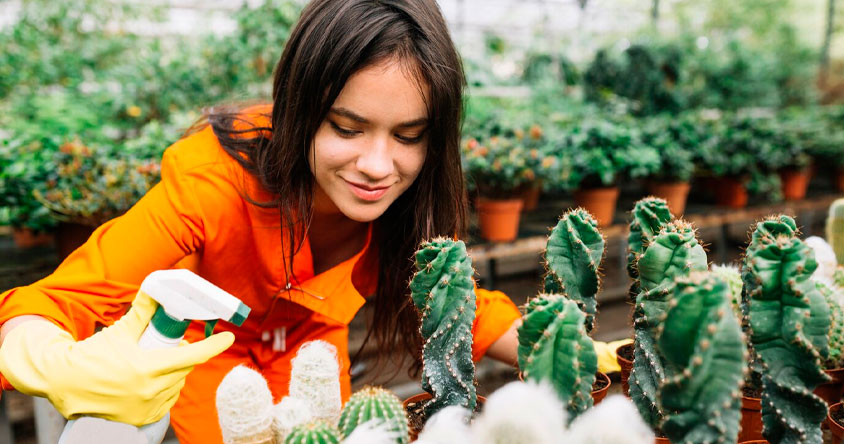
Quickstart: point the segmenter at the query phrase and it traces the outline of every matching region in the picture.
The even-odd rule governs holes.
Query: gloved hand
[[[630,338],[607,343],[598,341],[594,341],[594,345],[598,360],[598,371],[606,374],[620,371],[621,369],[616,360],[616,349],[620,346],[634,342]]]
[[[175,403],[187,375],[194,367],[227,349],[235,341],[232,332],[222,332],[198,342],[165,349],[142,349],[136,344],[158,306],[149,296],[139,292],[129,311],[114,324],[84,340],[76,342],[68,333],[49,321],[31,320],[18,325],[8,333],[0,349],[0,371],[18,391],[33,396],[46,397],[64,417],[71,419],[88,415],[139,426],[155,422],[164,416]]]

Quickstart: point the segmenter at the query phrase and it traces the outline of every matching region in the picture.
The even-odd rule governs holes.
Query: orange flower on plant
[[[534,171],[530,169],[526,169],[523,173],[523,178],[524,176],[527,180],[532,181],[535,179],[535,175]]]
[[[531,149],[529,152],[531,159],[538,159],[539,155],[539,151],[536,149]]]
[[[519,140],[523,140],[524,136],[524,131],[521,129],[515,129],[514,132],[514,134],[518,141]]]
[[[543,133],[541,128],[539,125],[533,124],[529,130],[530,136],[533,140],[538,140],[542,137]]]
[[[552,167],[555,163],[556,162],[554,157],[549,156],[542,159],[541,166],[546,169]]]

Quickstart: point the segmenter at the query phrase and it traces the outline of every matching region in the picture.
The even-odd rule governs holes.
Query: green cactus
[[[844,264],[844,198],[833,201],[830,207],[826,224],[826,240],[832,247],[835,253],[838,264]]]
[[[711,273],[726,283],[733,311],[738,319],[742,318],[741,304],[743,283],[740,271],[737,266],[729,265],[717,265],[713,264],[710,268]]]
[[[437,238],[421,245],[415,256],[416,271],[410,284],[412,299],[421,317],[420,331],[424,341],[422,388],[433,396],[424,406],[425,416],[430,417],[444,407],[455,405],[475,410],[477,398],[474,382],[474,364],[472,360],[472,328],[476,306],[473,277],[474,271],[464,243],[445,238]]]
[[[661,429],[671,442],[703,444],[721,442],[735,442],[739,431],[741,394],[740,389],[746,368],[745,359],[747,352],[739,322],[733,314],[727,283],[711,273],[693,273],[688,277],[677,279],[667,318],[659,328],[662,332],[658,340],[659,349],[664,359],[665,379],[658,390],[660,409],[665,413]]]
[[[542,294],[528,302],[522,324],[518,329],[519,346],[518,351],[519,366],[525,380],[545,380],[550,382],[569,411],[569,419],[572,419],[593,405],[591,391],[597,369],[597,356],[591,339],[585,331],[584,314],[575,302],[560,295]]]
[[[817,267],[812,249],[797,237],[796,223],[788,216],[779,216],[759,223],[753,233],[751,243],[746,251],[743,277],[745,288],[744,308],[749,327],[752,349],[761,364],[763,392],[762,397],[762,412],[765,438],[774,443],[821,443],[820,425],[826,415],[826,403],[812,393],[817,384],[829,381],[822,369],[821,359],[828,356],[829,307],[810,277]]]
[[[844,311],[838,302],[832,289],[822,282],[816,282],[817,289],[824,297],[830,309],[829,350],[828,356],[824,361],[824,369],[836,369],[844,367]]]
[[[648,246],[663,227],[673,219],[665,200],[657,197],[646,197],[636,202],[631,213],[632,218],[629,224],[627,265],[627,273],[633,280],[629,292],[630,301],[634,303],[639,291],[637,261],[644,253]]]
[[[397,444],[406,444],[408,440],[408,419],[400,400],[391,392],[379,387],[365,387],[352,395],[344,407],[340,416],[338,426],[344,436],[348,436],[360,425],[372,420],[387,424],[387,429],[394,433]]]
[[[628,381],[630,396],[636,404],[644,420],[654,428],[658,428],[662,415],[657,403],[657,386],[664,376],[663,363],[656,346],[655,338],[659,327],[666,317],[671,294],[676,278],[686,276],[691,272],[707,270],[707,259],[706,254],[696,237],[695,231],[689,223],[681,220],[675,220],[666,225],[654,239],[640,259],[637,266],[641,288],[634,310],[635,343],[634,348],[634,364]]]
[[[340,431],[334,426],[322,420],[317,420],[295,426],[285,439],[284,444],[338,444],[342,438]]]
[[[547,270],[544,283],[544,292],[550,294],[561,294],[574,301],[586,315],[585,319],[587,332],[592,332],[597,306],[596,297],[600,284],[599,268],[604,252],[604,240],[592,215],[585,210],[578,208],[566,213],[562,216],[548,238],[545,254],[545,262]]]

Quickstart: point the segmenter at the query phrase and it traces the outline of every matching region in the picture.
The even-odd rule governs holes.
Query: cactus
[[[423,369],[422,388],[433,396],[423,407],[428,418],[445,406],[456,405],[475,410],[477,398],[474,382],[474,364],[472,360],[472,327],[476,307],[473,276],[474,272],[463,242],[444,238],[437,238],[421,245],[415,256],[416,271],[410,283],[412,299],[421,317],[420,332],[423,338]]]
[[[821,368],[821,360],[828,352],[829,307],[810,277],[817,267],[812,249],[797,237],[796,223],[789,216],[778,216],[759,223],[753,233],[751,243],[746,251],[743,278],[745,285],[744,309],[750,329],[750,342],[762,365],[762,412],[765,438],[774,443],[821,443],[820,424],[826,416],[826,404],[812,392],[817,385],[829,380]]]
[[[265,379],[259,372],[242,365],[238,365],[228,372],[219,385],[216,392],[216,405],[222,437],[225,444],[259,443],[272,444],[274,440],[274,434],[272,426],[273,397]]]
[[[338,426],[344,436],[348,436],[359,426],[371,420],[381,423],[386,423],[387,429],[395,435],[395,443],[406,444],[408,440],[408,422],[406,413],[399,399],[391,392],[379,387],[365,387],[351,396],[341,413]]]
[[[592,331],[597,307],[596,297],[600,284],[599,268],[604,251],[604,240],[597,228],[597,221],[585,210],[578,208],[565,213],[560,219],[548,238],[545,254],[546,273],[544,285],[545,293],[563,295],[574,301],[586,315],[585,320],[588,333]]]
[[[289,388],[289,396],[302,400],[309,404],[310,410],[315,418],[335,423],[339,416],[342,405],[339,377],[339,366],[336,347],[328,342],[320,340],[305,342],[298,350],[296,355],[291,361],[291,370]]]
[[[667,319],[658,329],[662,331],[658,340],[659,349],[664,360],[665,379],[658,389],[658,399],[665,418],[660,428],[671,442],[689,442],[699,444],[736,441],[739,430],[740,412],[740,389],[746,368],[745,359],[747,352],[739,322],[733,314],[726,282],[709,273],[693,273],[688,277],[678,278],[675,284]]]
[[[826,240],[832,247],[836,256],[838,264],[844,264],[844,199],[837,199],[831,204],[826,224]]]
[[[732,309],[738,319],[742,318],[741,304],[743,283],[740,271],[737,266],[729,265],[717,265],[713,264],[710,268],[712,274],[726,283]]]
[[[316,420],[296,426],[288,435],[283,444],[338,444],[342,438],[340,431],[334,426],[322,420]]]
[[[472,422],[471,429],[474,443],[495,444],[560,444],[560,437],[566,429],[566,416],[563,405],[552,387],[546,383],[537,384],[530,382],[513,381],[500,388],[490,395],[483,407],[481,414]]]
[[[634,327],[635,331],[634,364],[628,381],[630,395],[636,404],[644,420],[655,429],[659,426],[662,414],[657,404],[657,386],[664,376],[662,359],[657,350],[655,336],[659,327],[666,317],[670,296],[676,278],[687,275],[694,271],[707,271],[707,260],[705,252],[697,240],[695,231],[686,221],[676,220],[666,225],[652,241],[638,262],[637,266],[641,288],[634,310]]]
[[[571,419],[592,406],[591,388],[594,383],[597,370],[597,358],[592,341],[586,333],[583,321],[585,316],[574,302],[559,295],[542,294],[528,302],[522,325],[518,329],[519,344],[518,351],[519,366],[526,381],[547,381],[552,384],[560,398],[566,406]]]
[[[816,286],[818,290],[824,298],[830,309],[829,348],[829,352],[828,356],[824,361],[824,369],[836,369],[844,367],[844,311],[836,298],[832,289],[822,282],[816,282]]]
[[[600,403],[575,419],[567,432],[559,442],[566,443],[589,444],[653,444],[655,440],[654,432],[642,419],[635,405],[627,398],[621,395],[610,395]]]
[[[634,303],[639,291],[637,262],[644,253],[648,246],[663,227],[671,221],[673,217],[669,210],[667,203],[664,199],[653,197],[646,197],[636,202],[631,212],[632,218],[629,224],[627,265],[627,273],[633,280],[629,292],[630,300]]]

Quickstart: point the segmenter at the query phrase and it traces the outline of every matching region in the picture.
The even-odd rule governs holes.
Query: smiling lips
[[[363,200],[370,201],[377,201],[387,192],[390,186],[372,187],[361,184],[346,181],[349,187],[356,196]]]

